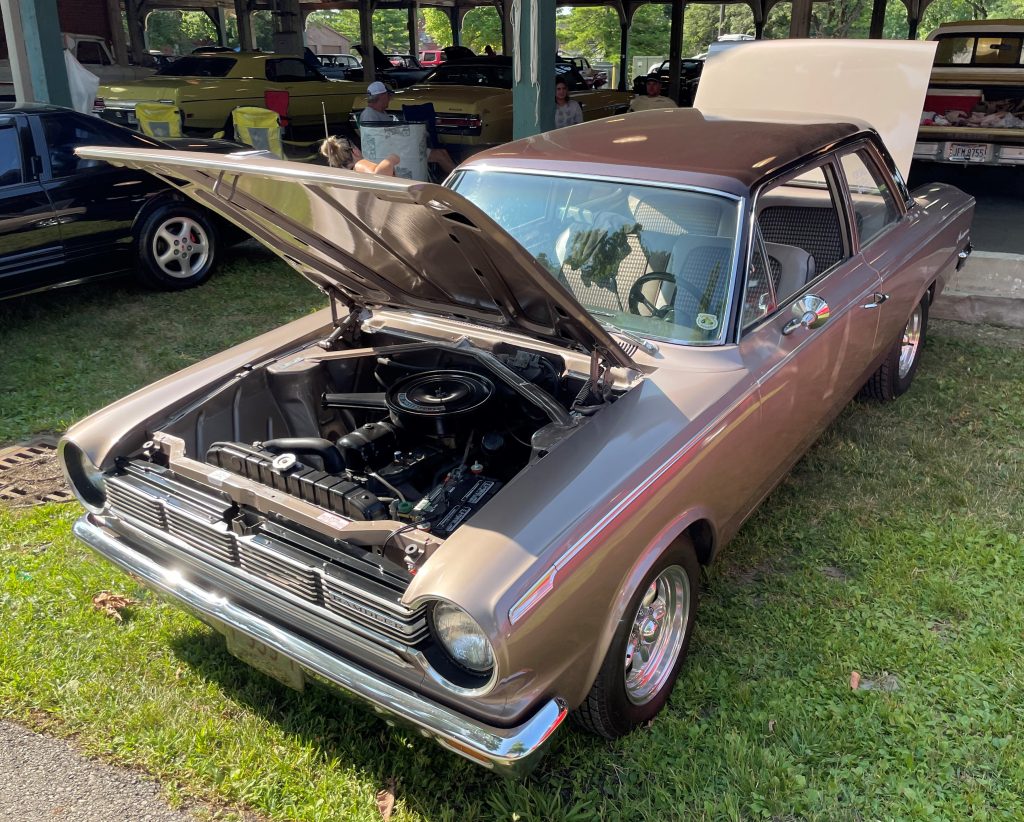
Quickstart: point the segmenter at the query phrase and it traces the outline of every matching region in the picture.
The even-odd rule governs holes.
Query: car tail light
[[[98,113],[104,111],[106,107],[104,98],[100,97],[95,97],[93,104],[93,111]]]
[[[436,119],[437,126],[451,128],[481,128],[482,122],[481,117],[477,115],[439,114]]]

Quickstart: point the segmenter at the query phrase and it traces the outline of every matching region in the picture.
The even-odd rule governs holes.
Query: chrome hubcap
[[[917,305],[905,328],[903,333],[899,365],[899,377],[902,379],[906,377],[917,357],[921,340],[922,319],[923,315],[921,306]]]
[[[188,279],[200,273],[208,261],[210,252],[208,236],[203,227],[196,221],[186,217],[175,217],[167,220],[159,226],[154,235],[152,243],[153,257],[161,271],[171,277],[179,279]]]
[[[624,662],[625,688],[628,699],[634,704],[642,705],[654,698],[668,682],[682,647],[688,623],[690,595],[689,579],[681,566],[669,566],[655,579],[647,590],[635,615],[626,648]]]

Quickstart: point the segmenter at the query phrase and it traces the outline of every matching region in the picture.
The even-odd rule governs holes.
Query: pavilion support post
[[[791,10],[791,23],[789,36],[791,39],[802,38],[808,38],[810,35],[810,23],[812,7],[812,0],[793,0]]]
[[[119,0],[106,0],[108,19],[115,59],[119,65],[128,65],[129,61],[127,44],[121,18],[121,5]]]
[[[628,67],[627,63],[628,55],[628,48],[631,16],[626,9],[619,7],[620,37],[619,66],[619,74],[617,86],[618,90],[623,91],[627,90],[628,74]]]
[[[556,44],[555,35],[555,3],[550,0],[511,0],[511,21],[514,34],[513,49],[513,136],[517,139],[550,130],[554,127],[554,88]]]
[[[228,46],[224,11],[222,7],[217,6],[213,8],[207,8],[203,10],[214,26],[217,33],[217,45],[224,47]]]
[[[238,31],[239,45],[241,50],[248,51],[255,49],[255,43],[249,4],[249,0],[234,0],[236,19]]]
[[[373,0],[359,0],[358,6],[360,29],[360,43],[362,54],[363,80],[367,83],[373,82],[376,78],[376,71],[374,62],[373,33],[372,21],[373,11]]]
[[[873,0],[872,13],[870,22],[869,35],[869,39],[883,39],[884,31],[884,24],[887,0]]]
[[[302,24],[303,17],[301,13],[299,0],[274,0],[273,19],[274,19],[273,48],[276,53],[302,55],[304,47]]]
[[[70,107],[72,103],[56,0],[0,0],[16,98],[20,102],[45,102]]]
[[[512,14],[513,0],[496,0],[495,5],[500,16],[502,40],[501,45],[501,53],[505,55],[512,55],[514,48],[514,35],[512,19]]]
[[[125,0],[125,8],[128,33],[128,49],[131,61],[139,65],[144,64],[146,51],[145,36],[145,18],[144,13],[146,4],[145,0]]]
[[[418,0],[413,0],[408,9],[407,25],[409,40],[409,52],[414,58],[418,60],[419,54],[418,43],[419,21],[419,4]]]
[[[678,103],[680,99],[681,83],[681,60],[683,28],[684,0],[672,0],[671,17],[669,59],[670,64],[669,85],[669,97]]]
[[[458,4],[445,10],[448,16],[452,37],[452,45],[456,46],[461,45],[460,39],[461,31],[461,24],[462,16]]]

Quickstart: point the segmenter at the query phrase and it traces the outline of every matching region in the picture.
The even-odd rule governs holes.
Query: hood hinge
[[[365,308],[349,300],[334,289],[325,290],[330,300],[333,329],[329,336],[319,342],[318,345],[325,350],[331,350],[340,338],[351,344],[354,344],[358,337],[362,323],[372,318],[372,312]],[[342,318],[339,303],[343,305],[347,313]]]

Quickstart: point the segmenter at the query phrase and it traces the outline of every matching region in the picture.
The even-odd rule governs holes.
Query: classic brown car
[[[860,391],[887,400],[906,392],[919,366],[930,304],[967,250],[973,199],[941,184],[910,193],[878,134],[861,123],[804,118],[794,122],[703,116],[699,110],[658,110],[547,133],[478,155],[457,170],[446,187],[269,160],[94,147],[84,155],[153,171],[249,231],[329,295],[332,306],[162,380],[73,426],[59,447],[68,480],[88,512],[75,526],[77,536],[138,579],[175,599],[225,635],[232,653],[298,689],[310,677],[324,680],[473,761],[507,774],[527,772],[570,711],[586,729],[614,738],[651,719],[666,703],[687,650],[697,609],[699,573],[838,412]]]

